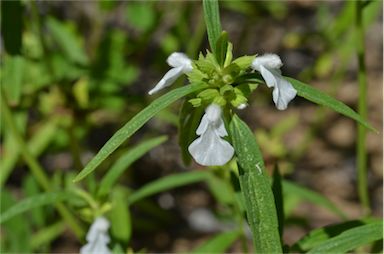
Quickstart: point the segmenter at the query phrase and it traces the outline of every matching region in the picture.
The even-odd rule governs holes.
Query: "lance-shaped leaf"
[[[383,238],[383,223],[384,222],[380,221],[361,226],[356,227],[345,231],[338,235],[322,243],[309,251],[308,253],[345,253],[359,247],[370,243]]]
[[[207,29],[209,43],[213,52],[216,52],[216,43],[222,31],[220,20],[219,7],[218,0],[203,0],[203,3],[204,17]]]
[[[232,143],[235,149],[239,170],[239,178],[241,190],[244,197],[247,217],[253,236],[253,240],[256,253],[282,253],[278,227],[278,222],[274,199],[268,176],[264,173],[264,164],[260,150],[255,140],[254,135],[247,125],[236,115],[234,115],[229,127]]]
[[[177,100],[191,93],[205,88],[207,86],[204,84],[192,84],[190,85],[175,89],[162,96],[154,101],[148,106],[138,113],[111,137],[101,149],[75,178],[73,181],[75,182],[79,181],[92,172],[114,151],[128,138],[132,135],[139,129],[156,114]]]
[[[373,127],[364,119],[357,113],[352,109],[343,103],[324,93],[314,88],[295,79],[286,77],[291,83],[296,90],[298,95],[317,104],[328,107],[339,113],[340,113],[358,122],[367,128],[377,133],[377,130]]]

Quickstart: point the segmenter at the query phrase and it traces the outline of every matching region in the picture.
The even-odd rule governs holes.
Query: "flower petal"
[[[218,166],[226,164],[232,157],[234,153],[233,147],[226,141],[220,137],[212,126],[209,126],[206,131],[203,135],[195,140],[188,148],[190,153],[197,163],[206,166]]]
[[[169,65],[175,68],[179,67],[183,67],[183,72],[188,72],[192,70],[192,62],[188,57],[186,54],[179,52],[174,52],[168,57],[167,62]]]
[[[204,114],[198,127],[196,131],[196,134],[200,136],[201,135],[206,131],[209,124],[208,118],[206,114]]]
[[[148,92],[149,95],[151,95],[166,87],[170,86],[175,80],[183,74],[183,67],[181,66],[182,67],[173,68],[168,71],[161,80],[157,83],[155,87]]]
[[[276,87],[274,88],[273,93],[273,100],[278,110],[285,110],[287,107],[289,102],[296,96],[297,92],[293,87],[292,84],[283,78],[282,77],[278,77],[278,83]]]
[[[265,68],[272,69],[278,69],[283,65],[281,60],[279,56],[275,54],[264,54],[264,55],[256,57],[253,61],[252,64],[252,68],[260,72],[261,72],[261,68],[259,67],[264,66]]]
[[[260,68],[260,72],[265,81],[267,86],[270,87],[274,87],[276,86],[278,81],[277,82],[276,75],[275,76],[274,73],[263,66],[261,64]]]

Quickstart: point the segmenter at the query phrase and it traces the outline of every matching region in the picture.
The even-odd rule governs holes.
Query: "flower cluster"
[[[225,165],[233,156],[234,150],[230,143],[223,138],[228,135],[225,127],[222,114],[222,109],[228,105],[240,109],[245,108],[248,104],[247,98],[252,91],[255,90],[260,80],[257,75],[261,75],[268,87],[273,88],[273,100],[278,110],[285,110],[292,99],[296,96],[297,92],[289,81],[283,78],[280,69],[283,64],[279,56],[272,54],[265,54],[261,56],[243,56],[232,61],[232,46],[229,44],[224,63],[220,64],[212,53],[208,52],[206,56],[200,55],[198,60],[194,61],[188,58],[185,54],[177,52],[171,54],[167,60],[168,64],[172,67],[149,93],[152,94],[170,85],[179,77],[183,74],[187,74],[191,83],[206,83],[210,87],[198,93],[195,98],[188,100],[195,107],[205,107],[205,112],[196,131],[198,137],[189,145],[188,150],[196,162],[204,166]],[[255,73],[256,70],[259,74]]]

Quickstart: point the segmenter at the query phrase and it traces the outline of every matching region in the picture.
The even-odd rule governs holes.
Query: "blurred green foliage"
[[[132,243],[144,248],[139,234],[149,234],[173,225],[173,211],[162,209],[152,196],[175,188],[193,184],[205,190],[215,201],[213,208],[219,219],[229,219],[239,225],[234,232],[218,234],[199,249],[221,252],[240,236],[237,230],[243,230],[244,201],[239,191],[228,184],[228,180],[236,178],[220,168],[183,173],[171,165],[164,166],[172,175],[163,177],[163,171],[157,174],[160,178],[149,183],[137,178],[129,166],[139,171],[155,165],[139,160],[145,153],[161,144],[164,140],[145,147],[154,135],[167,133],[177,125],[178,105],[164,110],[143,131],[130,138],[128,147],[122,147],[103,164],[97,174],[89,177],[83,182],[74,184],[72,180],[90,158],[115,131],[149,103],[151,99],[145,94],[167,68],[165,59],[173,51],[185,51],[192,59],[207,48],[201,3],[195,2],[112,1],[71,2],[58,1],[1,1],[1,99],[6,101],[19,132],[31,156],[43,166],[53,191],[65,191],[74,196],[64,203],[71,214],[88,225],[95,216],[105,213],[111,221],[112,248],[118,253],[132,251]],[[354,48],[354,33],[350,25],[353,19],[353,2],[347,1],[338,8],[327,2],[312,3],[308,10],[316,15],[316,27],[305,32],[287,31],[281,43],[285,49],[310,49],[316,52],[316,61],[300,74],[303,80],[314,78],[330,78],[330,93],[337,90],[346,73]],[[84,239],[74,239],[73,233],[68,236],[68,224],[56,211],[54,206],[40,204],[18,214],[1,224],[0,251],[6,253],[61,251],[57,242],[75,242],[79,246]],[[1,209],[2,215],[22,200],[48,194],[29,171],[30,165],[22,156],[20,144],[5,120],[2,107],[1,118],[1,159],[0,163]],[[229,15],[245,18],[244,28],[235,27],[235,55],[246,50],[243,46],[249,37],[251,28],[267,17],[275,24],[283,24],[292,14],[295,4],[288,2],[277,2],[222,1],[221,8],[225,13],[223,26],[230,28]],[[312,125],[307,128],[308,136],[293,152],[285,145],[284,138],[298,123],[299,115],[292,115],[279,122],[274,128],[267,130],[257,127],[255,134],[266,157],[281,160],[280,171],[287,175],[294,171],[295,161],[302,156],[314,135]],[[328,209],[337,216],[344,217],[338,207],[322,196],[294,183],[283,181],[284,211],[285,222],[290,219],[297,204],[305,200]],[[382,6],[382,1],[370,1],[365,10],[364,23],[367,27],[376,20]],[[117,167],[121,177],[100,194],[99,187],[109,171]],[[236,172],[237,166],[233,164],[224,167],[230,172]],[[135,159],[120,162],[128,154]],[[319,110],[319,123],[326,118]],[[261,97],[257,103],[266,104]]]

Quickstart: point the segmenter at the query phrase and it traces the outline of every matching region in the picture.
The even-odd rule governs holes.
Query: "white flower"
[[[287,107],[289,102],[296,96],[297,92],[293,87],[291,83],[284,79],[281,74],[280,67],[283,65],[280,57],[274,54],[264,54],[263,56],[257,57],[253,60],[252,65],[252,69],[259,71],[263,77],[268,87],[274,87],[273,94],[273,100],[276,106],[280,110],[285,110]]]
[[[224,123],[221,117],[222,113],[221,107],[216,104],[211,104],[206,108],[205,113],[195,133],[200,136],[195,140],[191,144],[188,149],[190,153],[197,163],[206,166],[224,165],[231,159],[234,153],[234,148],[225,140],[221,138],[228,135],[228,134],[225,128]]]
[[[188,73],[188,72],[192,71],[192,61],[183,53],[178,52],[174,52],[168,57],[167,62],[173,68],[168,71],[164,76],[156,85],[153,89],[147,93],[151,95],[166,87],[170,86],[179,77],[184,73]]]
[[[107,244],[109,243],[110,239],[108,235],[108,229],[110,225],[109,221],[106,218],[102,217],[98,217],[93,223],[90,228],[86,236],[87,244],[83,246],[80,250],[80,254],[110,254],[111,252],[108,248]]]

